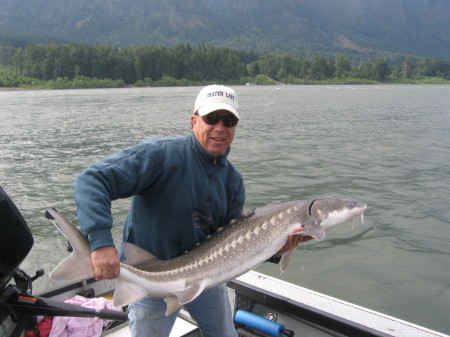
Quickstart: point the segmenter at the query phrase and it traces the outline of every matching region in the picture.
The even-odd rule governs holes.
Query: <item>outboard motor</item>
[[[12,278],[18,267],[29,253],[33,245],[34,241],[31,233],[24,219],[19,211],[2,187],[0,187],[0,293],[2,292]]]
[[[9,313],[9,309],[6,303],[8,299],[5,293],[11,280],[19,270],[19,266],[31,250],[34,242],[33,237],[23,217],[15,205],[1,186],[0,188],[0,323]]]

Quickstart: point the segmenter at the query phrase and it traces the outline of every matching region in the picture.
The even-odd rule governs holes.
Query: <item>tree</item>
[[[387,61],[383,60],[375,60],[371,62],[370,67],[370,79],[371,79],[382,82],[385,81],[388,76],[390,72]]]
[[[135,58],[135,65],[134,63],[136,76],[136,81],[140,81],[144,79],[144,67],[142,59],[140,55],[136,55]]]
[[[352,69],[351,64],[351,60],[348,56],[342,55],[338,55],[335,60],[335,65],[336,71],[335,69],[334,77],[339,78],[344,78],[349,76],[351,72]]]
[[[5,67],[12,66],[13,64],[13,57],[17,49],[18,48],[16,48],[12,46],[2,46],[0,43],[0,65]]]
[[[277,74],[279,70],[279,65],[277,59],[274,55],[270,54],[266,54],[262,56],[258,62],[260,66],[261,72],[261,74],[263,74],[271,78],[276,78]]]
[[[402,77],[407,79],[411,79],[413,76],[413,64],[412,60],[408,59],[403,62]]]
[[[170,68],[169,75],[176,79],[180,79],[185,78],[188,68],[188,62],[191,50],[183,45],[179,44],[170,50],[169,49]]]
[[[334,63],[333,65],[327,58],[319,56],[314,56],[312,60],[311,71],[311,77],[316,80],[320,80],[332,77],[335,71]]]
[[[247,66],[247,69],[249,76],[254,77],[260,74],[261,72],[258,62],[253,62]]]
[[[17,49],[12,58],[16,74],[20,76],[23,76],[25,72],[25,56],[24,49],[22,48],[17,48]]]

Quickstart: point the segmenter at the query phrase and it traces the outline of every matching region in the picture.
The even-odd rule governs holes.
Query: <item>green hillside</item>
[[[74,41],[115,46],[130,46],[154,44],[170,47],[180,43],[195,46],[204,44],[265,52],[328,56],[341,53],[369,58],[398,53],[422,57],[450,58],[450,42],[449,25],[450,1],[446,0],[251,0],[242,1],[228,0],[106,0],[0,0],[0,43],[18,46],[38,42],[70,42]]]

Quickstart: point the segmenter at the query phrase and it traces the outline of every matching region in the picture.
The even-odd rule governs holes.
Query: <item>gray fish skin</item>
[[[362,215],[368,205],[354,201],[328,197],[314,199],[286,201],[258,208],[222,227],[214,234],[190,251],[172,260],[159,260],[146,251],[130,243],[124,243],[124,253],[127,259],[126,263],[121,263],[120,275],[116,280],[116,287],[113,301],[115,306],[124,306],[147,296],[164,298],[167,304],[166,314],[170,314],[183,305],[193,300],[205,289],[218,285],[249,271],[270,258],[284,246],[290,234],[310,235],[321,241],[325,236],[325,230],[351,219]],[[77,228],[54,210],[49,210],[55,220],[53,221],[66,235],[74,249],[73,253],[56,267],[50,275],[51,279],[70,280],[90,277],[94,275],[90,259],[89,246],[86,239]],[[295,250],[283,254],[280,264],[281,271],[285,270]]]

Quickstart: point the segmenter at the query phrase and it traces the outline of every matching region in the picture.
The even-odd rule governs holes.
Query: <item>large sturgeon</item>
[[[284,246],[290,234],[314,236],[319,241],[324,239],[326,229],[342,223],[348,220],[362,215],[368,205],[362,203],[330,197],[323,197],[309,200],[296,200],[267,205],[231,221],[189,252],[170,260],[159,260],[146,251],[130,243],[124,243],[124,253],[127,259],[126,263],[121,263],[120,275],[116,280],[116,287],[113,301],[114,305],[120,307],[148,296],[164,298],[167,304],[166,315],[171,314],[183,305],[195,299],[203,290],[228,281],[254,268],[270,258]],[[73,248],[73,253],[57,265],[50,275],[51,278],[59,280],[72,280],[93,277],[94,273],[90,260],[90,253],[88,241],[79,230],[55,210],[49,209],[48,212],[52,221],[67,237]],[[283,272],[295,251],[295,248],[282,256],[280,267]]]

